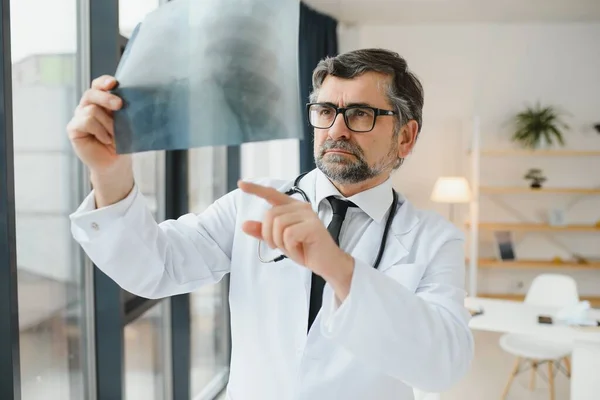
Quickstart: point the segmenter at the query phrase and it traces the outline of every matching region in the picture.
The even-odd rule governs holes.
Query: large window
[[[159,300],[146,300],[122,291],[116,284],[95,268],[72,237],[70,218],[90,189],[86,170],[76,157],[67,136],[66,127],[90,78],[112,71],[119,44],[124,44],[138,22],[166,0],[119,0],[119,13],[116,2],[73,0],[10,0],[12,75],[12,115],[14,145],[17,282],[12,279],[12,253],[8,251],[7,281],[18,286],[18,308],[20,351],[20,380],[22,399],[77,400],[92,398],[112,398],[161,400],[196,398],[200,395],[213,394],[223,388],[227,378],[229,358],[228,278],[218,284],[205,287],[192,294]],[[227,148],[203,148],[179,152],[146,152],[133,155],[135,178],[158,223],[188,204],[191,212],[200,213],[227,191],[227,176]],[[189,163],[189,186],[184,175],[179,183],[165,176],[175,177],[187,159]],[[12,212],[12,192],[1,184],[7,194],[9,217]],[[4,229],[12,239],[12,227],[8,217]],[[7,307],[2,323],[14,313]],[[165,182],[169,182],[170,193],[165,193]]]
[[[218,284],[203,287],[190,295],[191,320],[191,393],[193,398],[211,387],[212,382],[220,380],[227,371],[229,337],[227,328],[228,324],[228,304],[226,300],[226,279]],[[201,213],[214,201],[226,193],[226,179],[227,166],[226,149],[222,147],[204,147],[195,149],[189,150],[189,207],[191,212]]]
[[[78,204],[80,190],[77,164],[67,137],[65,128],[78,101],[77,0],[11,0],[12,67],[16,221],[22,399],[69,400],[85,399],[85,359],[82,351],[83,335],[82,266],[79,248],[71,237],[68,216]]]
[[[169,388],[166,383],[169,372],[167,360],[171,355],[168,351],[170,344],[166,339],[170,331],[169,301],[163,300],[155,305],[124,328],[125,388],[125,400],[162,400],[166,398]],[[149,151],[133,154],[134,176],[137,184],[157,222],[164,220],[165,200],[165,182],[164,178],[165,170],[165,151]],[[160,6],[161,0],[119,0],[119,30],[122,37],[128,39],[136,25],[142,21],[146,14]],[[129,293],[125,293],[124,298],[126,302],[136,297]]]
[[[124,335],[125,347],[125,400],[162,400],[166,398],[165,376],[164,372],[166,360],[164,351],[166,347],[165,328],[168,324],[168,318],[166,313],[168,301],[156,305],[125,327]]]

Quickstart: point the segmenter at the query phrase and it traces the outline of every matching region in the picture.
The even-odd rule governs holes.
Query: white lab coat
[[[230,300],[232,339],[232,355],[228,396],[229,400],[404,400],[413,399],[413,388],[428,392],[438,392],[449,388],[465,374],[473,357],[473,339],[468,325],[469,315],[464,306],[464,239],[459,230],[436,214],[416,210],[402,195],[379,269],[371,267],[380,243],[383,224],[371,224],[351,252],[356,261],[349,297],[339,306],[331,288],[326,284],[322,309],[307,336],[307,326],[311,271],[288,260],[263,265],[257,258],[257,241],[241,231],[241,224],[248,219],[259,220],[269,206],[265,201],[237,190],[227,194],[198,216],[192,214],[156,225],[136,186],[130,195],[120,203],[95,211],[93,192],[71,216],[73,235],[97,266],[126,290],[146,298],[159,298],[192,291],[203,285],[217,282],[227,273],[231,273]],[[316,170],[304,177],[300,185],[314,204],[316,175],[321,172]],[[291,182],[268,180],[258,182],[285,191],[291,186]]]

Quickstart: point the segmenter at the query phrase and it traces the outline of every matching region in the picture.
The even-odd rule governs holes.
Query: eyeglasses
[[[338,114],[343,114],[344,120],[349,130],[356,132],[369,132],[374,128],[377,116],[390,116],[398,114],[394,111],[381,109],[368,106],[359,105],[339,108],[326,103],[310,103],[306,105],[308,115],[308,119],[311,126],[318,129],[327,129],[333,126]]]

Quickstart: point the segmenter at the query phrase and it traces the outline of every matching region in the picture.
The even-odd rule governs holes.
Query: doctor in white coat
[[[230,400],[413,400],[413,391],[440,392],[454,385],[468,371],[473,355],[473,339],[468,325],[469,315],[464,306],[464,238],[458,229],[437,214],[416,210],[407,199],[393,190],[390,176],[414,147],[422,122],[423,88],[399,54],[380,49],[364,49],[321,60],[313,75],[313,91],[306,115],[314,129],[314,154],[317,168],[293,182],[270,179],[240,183],[238,189],[222,197],[200,215],[191,214],[156,224],[134,180],[130,157],[115,153],[111,111],[121,108],[122,100],[108,92],[116,83],[113,77],[97,78],[83,96],[67,129],[75,153],[90,168],[93,190],[71,217],[72,234],[95,264],[123,288],[145,298],[160,298],[193,291],[200,287],[218,282],[225,274],[230,274],[232,357],[227,395]]]

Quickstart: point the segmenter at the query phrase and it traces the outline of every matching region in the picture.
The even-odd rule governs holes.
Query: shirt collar
[[[316,185],[315,191],[316,195],[315,198],[317,210],[322,201],[328,197],[333,196],[353,202],[364,212],[377,223],[381,223],[388,210],[391,205],[393,199],[391,179],[389,178],[384,182],[372,188],[356,194],[348,198],[343,197],[330,180],[317,168]]]

